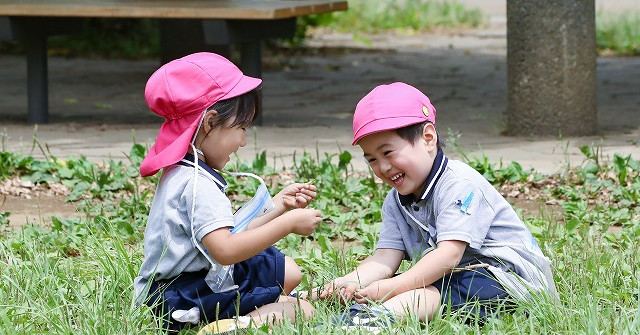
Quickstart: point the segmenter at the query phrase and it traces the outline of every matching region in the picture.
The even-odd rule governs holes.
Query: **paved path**
[[[579,145],[599,145],[607,156],[616,152],[640,157],[640,58],[599,58],[598,63],[598,86],[599,132],[593,136],[577,138],[519,138],[502,136],[506,106],[506,37],[504,1],[483,1],[490,23],[488,27],[476,30],[433,34],[370,36],[367,45],[354,41],[352,35],[317,32],[306,51],[291,55],[271,54],[265,56],[264,126],[254,128],[248,145],[238,155],[251,160],[257,151],[264,149],[278,166],[289,165],[294,152],[299,155],[304,150],[334,153],[342,149],[360,156],[359,149],[350,146],[352,112],[358,100],[377,84],[406,80],[431,96],[438,111],[438,124],[442,136],[453,141],[471,155],[486,155],[493,161],[515,161],[544,173],[552,173],[582,161]],[[144,83],[158,64],[153,61],[91,60],[51,57],[49,66],[51,123],[37,127],[37,137],[55,156],[84,155],[96,161],[112,158],[123,159],[134,141],[152,144],[161,121],[146,109],[143,98]],[[0,55],[0,131],[4,130],[4,149],[41,155],[39,150],[31,152],[34,128],[23,121],[26,114],[26,66],[23,57]],[[640,10],[637,0],[617,2],[597,1],[597,7],[609,10]],[[364,161],[356,159],[353,166],[358,169],[365,169]],[[452,144],[450,140],[448,153],[453,156]],[[477,1],[462,1],[474,5]]]

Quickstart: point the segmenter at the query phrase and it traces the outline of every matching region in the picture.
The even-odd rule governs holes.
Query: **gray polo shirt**
[[[172,278],[184,272],[194,272],[210,269],[211,265],[207,259],[195,246],[192,241],[191,212],[194,187],[194,168],[187,164],[178,163],[164,169],[153,199],[145,232],[144,245],[144,257],[139,276],[134,279],[135,296],[144,299],[147,293],[145,287],[149,281]],[[206,234],[222,227],[234,227],[234,220],[230,201],[223,192],[226,184],[222,176],[206,165],[203,161],[199,161],[198,180],[196,190],[196,198],[193,225],[196,239],[202,248],[201,241]],[[193,160],[193,155],[186,158]]]
[[[485,263],[490,265],[489,269],[513,297],[526,298],[533,291],[545,291],[556,295],[548,259],[542,253],[533,236],[511,206],[502,196],[483,176],[463,162],[448,159],[443,152],[439,151],[429,175],[420,199],[414,199],[413,195],[402,196],[394,188],[388,194],[382,207],[383,219],[377,248],[403,250],[408,260],[417,261],[434,248],[439,241],[456,240],[468,243],[460,263],[460,267],[470,264]]]

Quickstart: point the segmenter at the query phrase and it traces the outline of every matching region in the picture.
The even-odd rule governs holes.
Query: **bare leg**
[[[314,309],[312,305],[308,301],[286,296],[280,296],[278,302],[273,303],[262,306],[251,312],[245,315],[251,317],[256,324],[261,325],[268,322],[271,324],[276,323],[284,319],[294,320],[298,317],[301,316],[308,320],[313,315]]]
[[[434,286],[429,286],[423,289],[418,289],[402,293],[390,299],[383,304],[383,306],[395,312],[396,315],[404,316],[408,312],[418,316],[421,321],[431,320],[440,306],[440,293]]]
[[[302,279],[302,273],[299,267],[291,257],[285,255],[285,271],[283,293],[285,295],[289,295],[293,290],[293,289],[299,285]]]

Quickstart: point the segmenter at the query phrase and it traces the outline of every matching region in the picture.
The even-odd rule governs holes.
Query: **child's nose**
[[[387,160],[383,159],[379,161],[380,170],[384,172],[391,170],[391,165]]]

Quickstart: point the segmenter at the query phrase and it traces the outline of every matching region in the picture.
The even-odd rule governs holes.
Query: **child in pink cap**
[[[359,145],[376,176],[392,187],[384,202],[382,210],[383,218],[375,253],[363,260],[353,272],[335,279],[321,290],[319,297],[323,299],[337,294],[343,303],[353,299],[359,304],[351,306],[350,317],[363,313],[368,316],[345,326],[367,326],[369,330],[389,324],[375,316],[383,314],[390,318],[412,314],[424,321],[433,317],[443,305],[453,310],[464,308],[481,316],[492,313],[518,299],[524,299],[539,293],[555,295],[555,288],[548,260],[542,253],[531,233],[510,205],[485,178],[467,164],[445,157],[436,127],[436,110],[427,96],[408,84],[397,82],[376,87],[357,104],[353,120],[353,145]],[[395,274],[404,259],[411,261],[412,265],[406,272]],[[382,306],[365,306],[376,302]]]
[[[212,53],[196,53],[167,63],[150,76],[145,89],[145,97],[150,110],[165,118],[156,141],[141,164],[141,176],[150,176],[163,169],[150,210],[144,241],[144,258],[139,275],[133,284],[139,302],[149,304],[162,319],[164,328],[177,331],[188,325],[236,317],[236,325],[252,323],[259,325],[269,320],[292,318],[300,312],[308,318],[314,311],[308,301],[298,300],[287,295],[301,282],[301,271],[294,261],[277,250],[271,245],[291,233],[307,236],[314,231],[321,220],[320,211],[305,208],[316,196],[316,186],[309,184],[295,183],[286,187],[271,200],[269,196],[251,199],[251,205],[259,204],[250,214],[239,210],[234,217],[230,201],[224,194],[226,183],[221,172],[233,153],[246,144],[246,130],[256,117],[261,80],[246,76],[233,64],[223,57]]]

